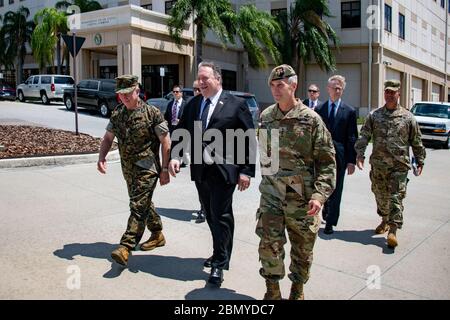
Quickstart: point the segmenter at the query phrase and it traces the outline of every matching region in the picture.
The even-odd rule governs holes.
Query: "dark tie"
[[[329,126],[331,130],[334,126],[335,116],[336,106],[333,102],[331,105],[331,111],[329,117]]]
[[[314,103],[312,100],[310,103],[310,108],[313,109],[314,107]]]
[[[177,118],[177,101],[174,101],[172,108],[172,124],[174,124],[176,122]]]
[[[202,113],[200,118],[202,122],[202,130],[204,131],[206,130],[208,114],[209,112],[210,103],[211,103],[210,99],[206,99]]]

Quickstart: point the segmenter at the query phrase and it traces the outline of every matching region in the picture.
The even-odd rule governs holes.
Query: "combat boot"
[[[264,296],[263,300],[281,300],[281,294],[280,290],[279,283],[278,281],[272,281],[266,280],[266,285],[267,291]]]
[[[383,218],[382,222],[376,227],[375,232],[377,234],[383,234],[388,231],[389,231],[389,226],[386,220]]]
[[[113,260],[122,265],[125,266],[127,265],[129,255],[131,254],[130,250],[124,246],[121,245],[116,249],[112,251],[111,256]]]
[[[303,283],[292,283],[289,299],[290,300],[304,300]]]
[[[152,232],[150,239],[140,245],[140,250],[145,251],[147,251],[155,249],[156,247],[160,247],[165,245],[166,243],[163,233],[160,231],[156,231],[158,232]]]
[[[398,242],[396,236],[397,226],[394,224],[390,224],[389,227],[389,232],[387,238],[387,243],[389,247],[394,248],[398,245]]]

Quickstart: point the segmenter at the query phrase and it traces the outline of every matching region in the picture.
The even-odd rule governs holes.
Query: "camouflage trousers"
[[[309,278],[309,274],[313,259],[313,249],[317,236],[320,225],[320,219],[318,215],[311,216],[307,214],[307,210],[308,200],[293,189],[286,183],[285,178],[276,178],[264,176],[260,188],[261,193],[260,204],[257,214],[257,219],[256,234],[260,237],[259,250],[259,257],[262,267],[259,272],[265,279],[277,281],[285,277],[285,270],[284,261],[285,255],[284,246],[287,241],[285,231],[286,228],[291,245],[291,263],[289,267],[290,273],[288,276],[291,281],[297,283],[306,283]]]
[[[408,172],[403,170],[398,170],[394,168],[387,168],[372,166],[370,173],[370,177],[372,184],[372,192],[374,193],[377,205],[377,213],[381,216],[383,220],[389,223],[395,223],[399,229],[401,228],[403,223],[403,200],[406,195],[407,184],[409,180],[407,177]]]
[[[137,167],[130,168],[132,169],[123,168],[123,174],[126,181],[130,200],[130,217],[129,217],[126,230],[121,239],[120,244],[130,249],[134,249],[139,243],[145,230],[145,225],[152,232],[162,231],[162,222],[160,217],[156,212],[154,205],[152,201],[152,196],[158,180],[159,175],[155,172]]]

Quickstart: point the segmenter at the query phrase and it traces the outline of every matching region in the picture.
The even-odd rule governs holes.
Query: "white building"
[[[450,84],[450,45],[448,0],[329,0],[332,17],[328,20],[340,38],[340,50],[336,51],[337,73],[347,77],[347,88],[344,94],[344,100],[359,109],[360,115],[365,115],[369,108],[379,107],[383,102],[383,80],[394,78],[403,81],[401,103],[408,107],[416,100],[447,100]],[[146,90],[154,96],[159,96],[161,92],[160,68],[164,67],[163,91],[168,91],[175,82],[190,87],[194,78],[195,70],[194,61],[195,35],[193,26],[188,21],[182,36],[182,45],[179,49],[168,35],[166,23],[168,18],[166,14],[175,1],[155,0],[98,1],[105,9],[82,14],[77,35],[87,38],[77,58],[78,79],[94,77],[113,77],[126,73],[133,73],[139,76]],[[223,69],[224,85],[227,89],[247,90],[256,94],[258,100],[264,107],[273,101],[266,80],[272,66],[266,70],[254,70],[248,67],[245,54],[239,46],[225,50],[212,34],[208,32],[203,51],[203,58],[218,62]],[[313,82],[320,86],[322,99],[326,99],[326,81],[330,75],[323,72],[314,64],[308,64],[300,76],[300,96],[305,98],[307,85]],[[30,9],[32,17],[37,10],[47,6],[53,6],[58,0],[0,0],[0,14],[16,10],[22,5]],[[253,3],[260,9],[274,13],[280,10],[289,10],[291,0],[256,0],[252,1],[234,0],[236,8],[245,3]],[[25,70],[31,73],[38,73],[38,67],[30,55],[26,60]]]

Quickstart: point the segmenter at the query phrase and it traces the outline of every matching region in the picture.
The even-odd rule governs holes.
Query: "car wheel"
[[[45,92],[43,92],[42,94],[41,92],[41,97],[42,103],[47,105],[48,104],[50,103],[48,98]]]
[[[107,104],[105,102],[101,102],[99,106],[100,113],[102,117],[109,117],[110,115],[110,111]]]
[[[20,102],[25,102],[25,98],[22,91],[20,90],[18,93],[18,98]]]
[[[446,142],[444,142],[443,147],[445,149],[450,149],[450,136],[448,136]]]
[[[71,97],[70,96],[66,96],[64,101],[66,109],[70,111],[74,109],[74,104]]]

